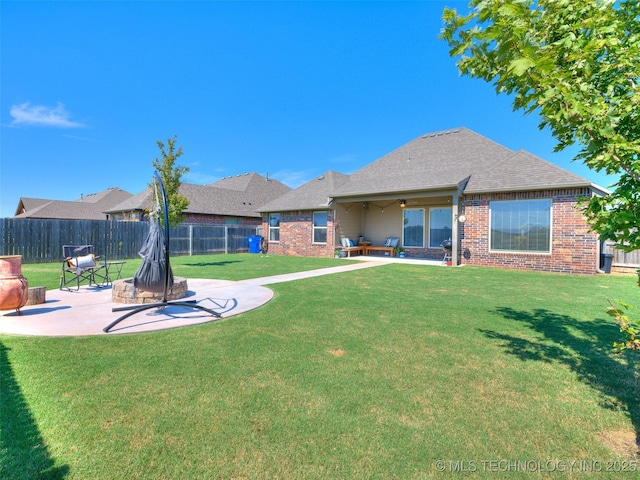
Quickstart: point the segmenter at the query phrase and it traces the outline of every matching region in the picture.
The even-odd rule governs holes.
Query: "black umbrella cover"
[[[170,264],[166,258],[166,247],[161,225],[158,217],[150,220],[150,228],[146,239],[139,253],[143,259],[142,263],[134,277],[134,288],[155,293],[163,293],[165,290],[165,279],[167,282],[167,292],[173,285],[174,279]]]

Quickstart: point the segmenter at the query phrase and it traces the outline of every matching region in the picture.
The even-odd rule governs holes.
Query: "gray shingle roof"
[[[590,181],[524,151],[515,152],[466,128],[449,130],[422,135],[348,176],[330,172],[339,181],[318,183],[315,179],[260,208],[262,212],[305,210],[327,206],[327,198],[332,197],[337,201],[350,197],[382,195],[400,195],[411,192],[434,192],[459,188],[465,193],[535,190],[551,188],[588,187],[607,193],[605,189],[592,185]]]
[[[465,189],[465,193],[481,193],[507,191],[535,190],[545,188],[589,187],[591,182],[581,177],[521,149],[512,155],[496,162],[494,165],[479,173],[472,175]]]
[[[260,207],[259,211],[264,212],[269,212],[299,210],[312,210],[322,208],[327,208],[331,193],[342,186],[349,181],[349,176],[333,171],[327,171],[327,172],[278,198]]]
[[[70,219],[105,220],[105,210],[131,197],[131,193],[125,191],[117,187],[112,187],[101,192],[84,196],[76,201],[47,200],[22,197],[16,212],[24,210],[24,212],[18,214],[13,218],[56,219]]]
[[[454,188],[462,184],[472,175],[483,172],[497,161],[512,154],[511,150],[465,128],[455,129],[422,135],[352,174],[349,182],[333,192],[335,197],[362,195],[410,192],[448,188]]]
[[[184,213],[250,217],[260,217],[257,208],[261,205],[289,192],[291,188],[276,180],[266,178],[254,173],[250,173],[239,176],[226,178],[209,185],[199,185],[187,183],[181,183],[179,192],[189,200],[189,205]],[[153,200],[151,194],[151,190],[147,188],[124,202],[111,208],[108,213],[122,212],[147,209],[152,206]]]

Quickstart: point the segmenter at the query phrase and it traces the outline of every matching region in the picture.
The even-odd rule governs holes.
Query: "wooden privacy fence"
[[[605,254],[613,254],[612,264],[614,267],[633,268],[640,268],[640,250],[635,250],[630,252],[626,252],[623,250],[615,248],[615,242],[611,241],[605,241],[602,245],[602,252]]]
[[[124,259],[137,257],[146,237],[149,227],[148,222],[134,222],[95,220],[48,220],[1,218],[0,223],[1,255],[22,255],[22,263],[48,263],[62,260],[62,246],[92,244],[97,255],[110,260]],[[260,227],[235,226],[231,225],[181,225],[170,230],[170,251],[172,255],[187,255],[248,252],[248,236],[260,235]]]

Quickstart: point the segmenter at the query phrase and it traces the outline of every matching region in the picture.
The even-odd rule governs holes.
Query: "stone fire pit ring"
[[[127,304],[145,304],[156,303],[162,301],[162,293],[156,293],[134,288],[133,278],[129,278],[114,281],[112,285],[112,300],[114,303]],[[188,290],[187,278],[175,277],[173,285],[167,292],[167,301],[174,301],[187,296]]]

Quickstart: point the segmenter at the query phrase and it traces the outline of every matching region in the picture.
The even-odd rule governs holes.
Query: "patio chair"
[[[355,245],[354,242],[347,237],[342,237],[341,240],[342,247],[340,250],[343,252],[345,252],[347,257],[350,257],[351,253],[356,253],[363,254],[365,250],[365,247],[361,245]]]
[[[90,285],[101,286],[108,282],[108,277],[106,273],[106,263],[97,263],[98,257],[93,254],[93,245],[63,245],[63,254],[64,260],[62,264],[62,270],[60,278],[60,290],[65,289],[71,291],[73,285],[78,291],[82,282],[86,281]]]

